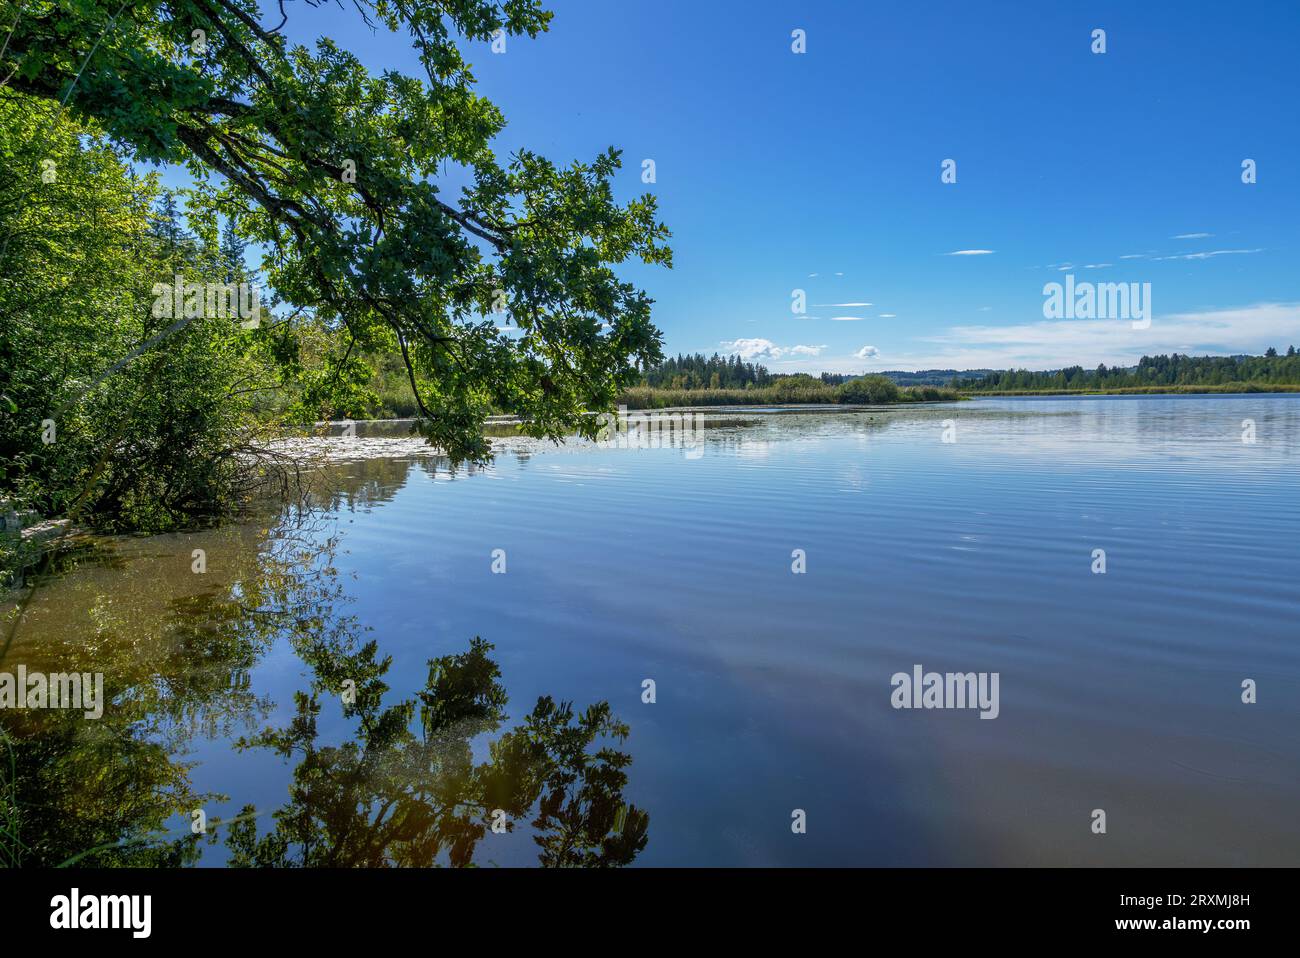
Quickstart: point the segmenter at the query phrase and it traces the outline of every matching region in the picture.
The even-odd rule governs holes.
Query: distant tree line
[[[986,369],[960,371],[953,369],[932,369],[915,371],[882,371],[876,374],[885,377],[900,386],[952,386],[961,385],[969,380],[978,379],[993,371]],[[823,372],[820,379],[828,385],[837,386],[858,378],[858,374],[827,373]]]
[[[710,357],[697,353],[678,355],[649,368],[643,374],[641,386],[656,389],[687,390],[767,388],[785,379],[807,379],[807,373],[772,373],[765,366],[745,361],[738,355],[725,356],[715,353]],[[885,371],[875,374],[886,378],[901,386],[945,386],[981,378],[992,371],[987,369],[958,371],[953,368],[915,371]],[[837,387],[859,378],[863,374],[821,372],[819,378],[823,385]]]
[[[1096,390],[1159,386],[1219,386],[1237,383],[1264,383],[1282,385],[1300,385],[1300,358],[1294,346],[1289,346],[1284,355],[1271,347],[1261,356],[1192,356],[1179,354],[1144,356],[1135,367],[1108,367],[1103,364],[1094,369],[1086,369],[1078,365],[1052,371],[1009,370],[990,373],[975,381],[961,383],[961,389],[975,391],[1045,390]]]
[[[1136,366],[1125,367],[1100,365],[1093,370],[1077,365],[1054,370],[959,370],[884,371],[876,374],[904,387],[940,386],[967,391],[1104,390],[1174,386],[1200,387],[1246,384],[1300,385],[1300,358],[1293,344],[1283,353],[1271,346],[1262,356],[1193,356],[1182,354],[1143,356]],[[810,394],[814,383],[835,389],[859,378],[853,374],[822,372],[816,379],[806,374],[773,373],[763,365],[744,361],[740,356],[680,354],[644,371],[641,386],[663,390],[750,390],[781,386],[784,392]]]
[[[725,356],[715,353],[710,357],[698,354],[678,355],[646,370],[641,385],[659,389],[735,389],[758,388],[770,385],[775,378],[766,367],[742,360],[739,355]]]

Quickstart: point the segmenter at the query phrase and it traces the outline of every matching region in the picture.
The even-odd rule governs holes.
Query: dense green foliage
[[[0,482],[0,495],[47,515],[75,514],[110,526],[161,529],[192,519],[219,515],[254,477],[237,452],[253,440],[249,412],[252,395],[271,363],[270,336],[229,319],[204,316],[179,326],[172,315],[155,315],[155,283],[171,287],[178,272],[195,281],[224,282],[241,268],[226,260],[214,231],[197,238],[184,231],[170,196],[161,199],[161,216],[152,210],[161,197],[154,177],[131,174],[99,137],[58,115],[55,105],[0,93],[0,160],[6,170],[40,170],[44,160],[53,175],[0,177]]]
[[[1271,347],[1263,356],[1194,356],[1175,354],[1142,357],[1136,367],[1107,367],[1103,364],[1092,370],[1077,366],[1051,371],[1010,370],[992,373],[974,382],[961,382],[960,389],[972,391],[1036,391],[1150,389],[1154,387],[1226,387],[1244,384],[1300,385],[1300,356],[1293,345],[1283,355]]]
[[[131,159],[182,164],[201,182],[191,202],[212,223],[217,212],[233,222],[236,235],[263,248],[265,281],[287,309],[312,318],[334,338],[314,354],[324,368],[306,371],[303,397],[328,409],[358,401],[370,374],[363,357],[395,353],[402,356],[423,435],[459,460],[488,457],[481,421],[496,408],[518,412],[531,435],[555,437],[594,429],[589,411],[611,409],[619,389],[637,382],[636,366],[657,362],[660,342],[645,294],[617,278],[610,266],[634,257],[653,264],[671,262],[652,196],[615,203],[612,182],[621,165],[616,150],[564,168],[526,150],[500,162],[489,144],[505,123],[494,104],[478,95],[461,44],[486,49],[494,34],[532,37],[547,29],[550,17],[532,0],[357,0],[357,17],[409,36],[426,76],[371,75],[353,55],[324,38],[312,48],[290,45],[272,26],[263,26],[254,0],[34,0],[2,0],[0,22],[12,26],[0,55],[5,94],[65,103],[72,117],[98,128]],[[439,187],[451,171],[469,184],[452,203]],[[15,178],[29,186],[41,167],[24,156]]]
[[[409,35],[426,75],[372,74],[330,39],[309,48],[289,44],[249,0],[0,0],[0,360],[0,502],[48,516],[69,516],[113,528],[157,530],[227,514],[259,484],[286,474],[264,442],[276,426],[343,417],[412,416],[421,434],[457,461],[489,458],[484,419],[511,411],[527,434],[555,438],[594,430],[595,416],[661,357],[647,297],[611,269],[628,258],[668,265],[671,258],[651,195],[616,203],[617,151],[562,168],[526,150],[500,161],[489,144],[505,123],[495,106],[478,95],[461,47],[485,49],[494,35],[537,36],[551,20],[534,0],[358,0],[357,18]],[[203,287],[241,283],[258,289],[264,313],[259,327],[235,321],[200,295],[197,310],[157,298],[174,280]],[[180,164],[193,179],[178,195],[162,191],[146,164]],[[439,184],[449,178],[465,185],[454,203]]]

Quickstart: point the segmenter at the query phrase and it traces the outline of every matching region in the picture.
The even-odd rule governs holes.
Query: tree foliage
[[[642,383],[653,388],[686,389],[720,388],[727,389],[739,389],[768,386],[772,381],[772,376],[764,366],[745,361],[738,355],[724,356],[714,353],[710,358],[698,353],[672,357],[646,370],[642,378]]]
[[[484,50],[495,34],[534,37],[547,29],[551,16],[531,0],[355,0],[358,18],[409,36],[425,76],[368,72],[354,55],[327,38],[310,47],[290,45],[252,0],[31,0],[21,6],[0,2],[0,29],[10,29],[0,64],[5,89],[66,105],[74,115],[100,125],[113,142],[139,160],[182,164],[212,185],[207,200],[233,219],[238,234],[264,248],[266,280],[284,302],[346,332],[348,355],[399,350],[406,364],[425,436],[458,459],[488,457],[481,422],[493,409],[508,408],[526,418],[531,434],[550,437],[596,429],[586,411],[611,409],[619,389],[636,382],[635,365],[658,361],[660,337],[650,318],[651,299],[615,275],[612,266],[631,258],[669,265],[668,234],[649,194],[620,205],[612,194],[620,156],[613,148],[588,161],[561,167],[526,149],[502,162],[490,146],[505,121],[493,103],[478,95],[462,46]],[[449,165],[462,171],[468,183],[453,202],[440,184]]]
[[[250,405],[256,386],[272,377],[271,334],[243,328],[233,320],[204,315],[187,322],[176,310],[159,316],[155,288],[172,288],[177,273],[191,280],[225,282],[215,238],[190,235],[174,197],[160,192],[155,176],[133,174],[95,131],[74,122],[48,102],[0,90],[0,160],[6,170],[48,171],[48,175],[0,177],[0,493],[46,515],[70,514],[123,528],[161,529],[224,513],[250,475],[238,451],[250,442]]]

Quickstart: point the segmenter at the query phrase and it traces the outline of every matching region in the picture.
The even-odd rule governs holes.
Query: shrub
[[[836,388],[838,402],[853,404],[881,404],[898,402],[900,398],[899,386],[885,376],[869,375],[848,381]]]
[[[775,402],[800,403],[828,402],[833,398],[833,389],[820,381],[804,373],[776,378],[770,388],[770,393]]]

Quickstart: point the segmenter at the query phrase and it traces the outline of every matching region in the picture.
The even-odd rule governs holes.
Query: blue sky
[[[781,372],[1131,363],[1145,352],[1231,353],[1300,343],[1300,140],[1299,3],[928,3],[551,0],[552,30],[535,40],[510,38],[502,55],[479,43],[470,57],[481,88],[507,115],[500,152],[526,146],[559,161],[587,159],[610,144],[624,149],[621,198],[652,190],[673,233],[674,269],[628,266],[623,273],[653,295],[667,351],[739,352]],[[1045,320],[1043,284],[1068,274],[1078,281],[1151,283],[1153,323],[1141,331],[1125,320]],[[351,10],[293,4],[288,34],[297,41],[330,35],[373,68],[421,72],[405,40],[366,31]],[[1241,162],[1256,160],[1257,183],[1241,183]],[[957,183],[941,183],[943,160],[957,161]],[[1091,52],[1093,29],[1106,30],[1106,53]],[[654,159],[657,183],[641,183],[641,163]],[[807,53],[791,51],[794,29],[806,30]],[[790,310],[795,289],[806,291],[806,315]]]

